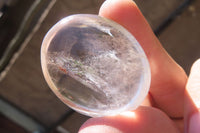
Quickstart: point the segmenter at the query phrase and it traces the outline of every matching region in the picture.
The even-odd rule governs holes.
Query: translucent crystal
[[[43,72],[46,80],[48,84],[55,94],[66,104],[78,112],[91,116],[101,116],[117,114],[123,111],[132,110],[138,107],[144,99],[148,92],[150,81],[150,71],[148,62],[144,52],[139,44],[131,34],[120,25],[110,20],[94,15],[84,15],[79,14],[70,16],[63,19],[53,26],[44,38],[41,50],[41,60]]]

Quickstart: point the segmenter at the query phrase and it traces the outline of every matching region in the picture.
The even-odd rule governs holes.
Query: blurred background
[[[104,0],[22,0],[0,0],[0,132],[5,133],[76,133],[83,122],[89,118],[71,110],[58,99],[49,88],[46,83],[42,74],[40,62],[40,48],[43,38],[48,30],[58,21],[64,17],[73,14],[87,13],[88,14],[97,14],[100,7]],[[200,25],[200,1],[196,0],[169,0],[165,1],[155,0],[135,0],[144,15],[150,24],[155,33],[158,37],[165,48],[169,53],[185,70],[188,75],[193,62],[200,57]]]

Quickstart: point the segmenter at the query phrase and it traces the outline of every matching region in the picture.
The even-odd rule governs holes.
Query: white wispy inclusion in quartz
[[[127,107],[127,108],[131,109],[130,103],[133,106],[137,106],[142,102],[148,91],[150,80],[150,73],[147,59],[140,46],[133,36],[122,27],[112,21],[93,15],[74,15],[53,27],[45,37],[47,41],[44,40],[42,49],[46,49],[46,52],[42,51],[42,59],[45,59],[43,67],[43,70],[45,77],[53,91],[58,95],[61,100],[74,109],[82,113],[92,116],[110,115],[110,112],[114,112],[118,113]],[[57,88],[51,87],[52,83]]]

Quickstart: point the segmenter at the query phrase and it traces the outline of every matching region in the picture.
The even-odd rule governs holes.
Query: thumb
[[[184,106],[185,114],[185,133],[199,133],[200,129],[200,59],[193,64],[186,87],[185,102],[185,108]]]

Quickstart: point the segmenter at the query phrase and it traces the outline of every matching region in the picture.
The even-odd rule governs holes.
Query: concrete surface
[[[186,9],[185,9],[183,13],[177,17],[175,21],[170,24],[162,33],[159,37],[160,40],[163,45],[172,57],[183,67],[185,71],[189,74],[190,68],[193,62],[200,57],[200,30],[199,23],[200,25],[200,1],[196,0]]]

